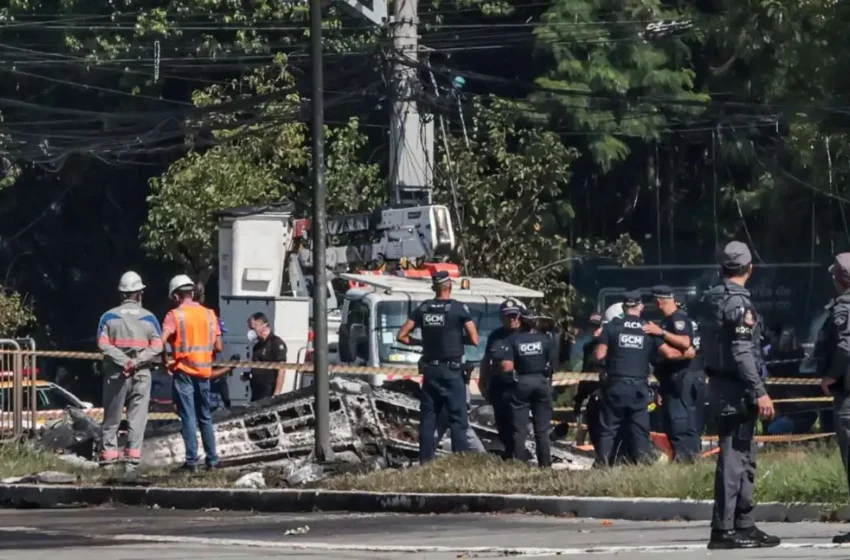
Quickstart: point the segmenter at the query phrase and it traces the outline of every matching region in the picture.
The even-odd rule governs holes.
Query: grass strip
[[[474,455],[455,455],[436,460],[424,467],[401,471],[386,470],[362,475],[347,475],[319,482],[320,487],[336,490],[356,490],[381,492],[530,494],[535,495],[599,497],[709,499],[713,497],[715,459],[707,459],[691,465],[657,464],[646,466],[626,466],[603,470],[575,471],[555,471],[513,462],[504,462],[492,456]],[[816,502],[834,505],[846,505],[848,497],[847,480],[838,451],[830,447],[812,446],[810,447],[771,451],[760,455],[756,489],[756,500],[766,502]]]
[[[80,484],[86,485],[103,484],[122,474],[120,470],[110,471],[99,469],[92,469],[74,465],[61,459],[56,454],[40,451],[27,445],[5,444],[0,447],[0,479],[26,476],[49,471],[71,474],[76,476]],[[227,487],[231,485],[227,472],[222,470],[207,472],[200,470],[196,474],[190,475],[176,473],[171,469],[158,469],[140,468],[137,472],[144,475],[147,480],[159,487],[192,488],[207,487]]]
[[[713,458],[690,465],[670,464],[618,467],[606,470],[560,471],[539,468],[515,462],[504,462],[493,456],[474,454],[442,457],[423,467],[403,470],[384,470],[361,475],[344,475],[308,484],[310,488],[383,492],[524,494],[558,496],[712,499],[715,462]],[[833,446],[812,444],[804,447],[775,448],[760,454],[755,498],[762,502],[814,502],[840,506],[847,504],[847,480],[838,451]],[[82,484],[102,484],[116,474],[74,466],[53,455],[19,445],[0,446],[0,478],[24,476],[46,471],[62,472],[76,475]],[[199,487],[232,487],[234,474],[222,471],[186,476],[162,469],[140,469],[140,474],[157,486],[186,488]]]

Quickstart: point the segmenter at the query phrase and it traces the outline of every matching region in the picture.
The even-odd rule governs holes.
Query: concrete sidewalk
[[[657,521],[680,519],[697,521],[711,519],[712,501],[695,500],[549,496],[483,494],[424,494],[313,490],[257,490],[201,488],[144,488],[120,486],[57,486],[18,484],[0,486],[0,507],[54,507],[58,505],[78,503],[93,505],[119,504],[195,510],[215,508],[239,511],[288,512],[337,511],[380,513],[439,514],[466,512],[493,513],[520,511],[562,516],[608,518],[638,521]],[[835,513],[831,507],[815,504],[761,503],[755,509],[756,522],[841,521],[850,520],[850,510],[846,507]]]

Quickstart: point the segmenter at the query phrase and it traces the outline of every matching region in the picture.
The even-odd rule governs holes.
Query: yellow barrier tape
[[[329,373],[353,375],[378,375],[391,379],[419,379],[418,366],[387,366],[377,367],[346,365],[328,365]],[[313,372],[314,364],[307,364],[283,362],[266,362],[232,361],[230,362],[217,362],[213,363],[213,368],[234,368],[287,369],[302,372]],[[49,358],[79,359],[100,360],[104,358],[101,353],[40,350],[36,351],[0,350],[0,354],[17,354]],[[555,373],[552,378],[553,386],[573,385],[581,381],[598,381],[599,373],[560,371]],[[820,385],[820,378],[766,378],[765,383],[771,385]],[[475,380],[479,378],[477,367],[473,372],[471,379]],[[653,377],[649,377],[651,382],[658,381]]]
[[[773,399],[773,404],[801,403],[806,402],[832,402],[834,399],[830,396],[824,396],[822,397],[807,397],[793,398],[777,399]]]
[[[827,438],[837,435],[833,432],[829,433],[811,434],[766,435],[759,435],[754,437],[755,442],[772,443],[792,443]],[[719,440],[719,436],[703,436],[701,440],[715,442]]]
[[[803,403],[808,402],[832,402],[834,397],[824,396],[822,397],[804,397],[796,398],[774,399],[771,401],[775,404]],[[572,412],[575,408],[565,407],[557,407],[552,409],[555,412]],[[586,407],[582,407],[583,410]]]
[[[754,441],[764,443],[792,443],[796,442],[827,438],[836,435],[834,431],[829,433],[805,434],[769,435],[758,435],[754,436]],[[588,428],[587,424],[570,422],[566,423],[553,420],[552,425],[561,425],[566,424],[572,428],[582,427],[586,429]],[[700,440],[704,441],[715,442],[719,440],[719,436],[713,435],[703,435]],[[651,432],[650,435],[664,435],[663,433]]]
[[[179,416],[172,412],[149,412],[147,418],[150,421],[174,421],[179,420]],[[64,415],[64,411],[41,411],[36,413],[36,421],[41,423],[60,418]],[[103,408],[95,408],[82,411],[86,416],[98,421],[102,421],[104,413]],[[126,420],[126,411],[122,415],[122,419]]]

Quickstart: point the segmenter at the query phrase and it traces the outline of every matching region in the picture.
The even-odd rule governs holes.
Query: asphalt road
[[[692,560],[711,556],[705,547],[708,530],[706,522],[667,522],[659,523],[569,519],[529,515],[482,515],[474,514],[417,516],[386,514],[256,514],[211,511],[197,512],[117,507],[113,508],[69,508],[45,510],[0,510],[0,560],[163,560],[304,559],[337,558],[345,560],[388,560],[392,559],[453,560],[460,558],[502,558],[508,555],[533,556],[537,558],[648,558],[655,555]],[[831,544],[831,537],[848,529],[841,525],[800,523],[796,524],[765,524],[763,528],[783,538],[782,548],[729,553],[740,559],[772,558],[801,560],[850,557],[850,547],[839,548]]]

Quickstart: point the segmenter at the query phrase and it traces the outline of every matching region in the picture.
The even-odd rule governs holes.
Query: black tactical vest
[[[463,333],[464,327],[460,320],[460,316],[453,312],[453,306],[462,305],[454,300],[445,300],[433,299],[425,302],[422,307],[422,325],[423,357],[428,360],[443,360],[447,361],[460,360],[464,353]]]
[[[606,359],[606,371],[609,378],[629,378],[648,379],[650,371],[649,366],[649,361],[658,345],[651,335],[645,334],[642,328],[647,322],[638,317],[628,315],[623,318],[615,318],[608,325],[611,334],[608,343],[608,351]]]
[[[700,333],[700,342],[703,364],[708,374],[737,372],[737,367],[732,352],[732,342],[723,319],[733,314],[737,305],[731,299],[742,301],[752,307],[749,297],[749,291],[742,287],[732,286],[726,283],[721,283],[704,292],[698,307],[698,326]],[[761,340],[763,327],[761,317],[756,313],[753,328],[753,348],[756,365],[760,373],[764,365],[761,349]]]
[[[549,349],[552,342],[548,335],[542,333],[520,332],[510,337],[514,356],[514,369],[518,375],[548,374],[550,369],[549,361]]]

